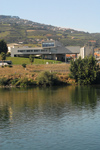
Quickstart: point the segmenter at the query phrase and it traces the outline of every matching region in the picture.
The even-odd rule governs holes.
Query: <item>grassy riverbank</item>
[[[55,74],[59,81],[61,81],[61,83],[67,83],[74,82],[74,80],[70,80],[68,75],[69,73],[69,68],[70,64],[61,63],[63,64],[47,64],[31,65],[26,65],[26,68],[23,68],[22,65],[12,65],[12,67],[11,68],[7,66],[7,67],[2,68],[1,66],[0,69],[0,81],[2,86],[4,81],[4,84],[8,83],[8,85],[14,85],[15,82],[19,81],[20,82],[28,82],[30,86],[31,85],[36,85],[37,83],[37,78],[40,74],[41,72],[48,71],[51,73]],[[10,83],[14,83],[12,84]]]

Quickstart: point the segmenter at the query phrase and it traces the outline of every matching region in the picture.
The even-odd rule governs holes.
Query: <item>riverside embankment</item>
[[[34,84],[37,80],[37,78],[40,73],[44,71],[48,71],[55,74],[59,79],[59,80],[64,82],[67,83],[74,82],[74,81],[70,79],[68,75],[69,73],[69,68],[70,64],[66,64],[65,63],[61,64],[50,64],[34,65],[26,65],[26,68],[23,68],[22,65],[12,65],[12,67],[8,67],[8,66],[2,68],[1,66],[0,69],[0,77],[1,81],[3,79],[8,80],[5,82],[11,82],[9,81],[13,82],[11,81],[15,82],[18,78],[18,81],[20,78],[22,83],[23,82],[25,81],[22,79],[26,79],[29,80],[33,82],[34,80]]]

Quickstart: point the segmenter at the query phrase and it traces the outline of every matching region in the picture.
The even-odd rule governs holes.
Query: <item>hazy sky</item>
[[[71,28],[88,32],[100,32],[100,0],[7,0],[0,0],[0,15],[5,15],[18,16],[23,19],[27,19],[32,21],[40,23],[49,24],[56,26],[61,27]]]

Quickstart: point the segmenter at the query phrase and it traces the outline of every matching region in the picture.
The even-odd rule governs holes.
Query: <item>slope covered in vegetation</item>
[[[80,31],[75,30],[73,29],[69,29],[57,27],[51,25],[47,25],[38,23],[31,21],[23,19],[21,19],[17,16],[8,16],[0,15],[0,39],[6,39],[4,40],[8,42],[6,43],[17,43],[21,42],[25,45],[34,46],[40,46],[41,41],[44,40],[50,39],[57,40],[61,41],[65,46],[75,45],[82,46],[85,44],[100,46],[100,33],[91,33]]]

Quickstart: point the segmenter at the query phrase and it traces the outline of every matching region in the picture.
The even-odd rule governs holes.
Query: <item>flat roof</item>
[[[76,53],[80,53],[80,46],[67,46],[64,48],[68,49],[69,53],[75,54]]]
[[[32,47],[34,48],[30,47],[32,48],[28,47],[21,47],[17,48],[19,47],[13,48],[10,50],[14,52],[14,50],[44,50],[48,49],[48,51],[46,52],[42,52],[42,54],[79,54],[80,52],[80,46],[67,46],[65,47],[61,42],[55,41],[55,47],[48,47],[50,48],[46,47]],[[41,55],[41,52],[37,52],[38,55],[40,53]],[[33,54],[36,54],[36,52],[33,52]],[[49,41],[44,41],[47,42]]]

